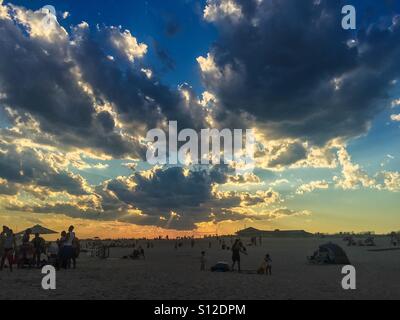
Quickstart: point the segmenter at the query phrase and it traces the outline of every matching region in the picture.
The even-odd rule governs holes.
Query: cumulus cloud
[[[398,121],[396,122],[400,121],[400,114],[395,114],[391,115],[391,120],[394,121]]]
[[[383,171],[377,175],[377,179],[380,184],[376,187],[379,189],[388,190],[392,192],[400,192],[400,174],[399,172],[395,172]]]
[[[10,108],[19,121],[24,121],[26,115],[37,121],[39,132],[51,135],[53,140],[65,145],[116,157],[144,158],[145,146],[140,143],[146,131],[155,127],[162,127],[168,119],[177,120],[181,126],[195,128],[202,125],[203,113],[197,101],[192,101],[193,108],[183,108],[186,102],[178,90],[162,85],[160,81],[143,73],[144,66],[136,63],[136,59],[141,57],[147,52],[147,46],[141,43],[128,31],[113,27],[99,27],[94,30],[85,22],[73,27],[69,33],[56,23],[53,29],[44,28],[40,22],[43,17],[43,13],[15,6],[9,7],[2,6],[2,10],[12,17],[6,19],[3,13],[0,22],[1,51],[0,60],[0,105]],[[118,54],[135,64],[126,66],[121,59],[109,61],[110,50],[118,59]]]
[[[90,193],[90,189],[86,182],[82,177],[60,169],[53,166],[50,160],[46,158],[46,155],[37,150],[28,148],[24,149],[18,148],[14,145],[0,143],[0,178],[4,183],[5,179],[9,183],[19,184],[28,186],[32,185],[42,187],[57,192],[66,192],[73,195],[86,195]]]
[[[194,229],[198,224],[241,219],[268,220],[291,216],[310,215],[309,211],[296,211],[280,207],[283,201],[280,194],[272,190],[257,190],[265,183],[255,173],[235,177],[232,168],[216,166],[206,169],[171,167],[156,167],[146,171],[139,171],[138,159],[144,159],[145,149],[143,138],[148,130],[156,127],[165,129],[169,120],[177,121],[179,128],[255,128],[259,139],[256,161],[258,167],[276,170],[305,167],[332,168],[341,165],[342,175],[334,179],[336,186],[348,190],[362,187],[399,192],[399,173],[384,171],[372,177],[352,160],[342,143],[365,132],[372,118],[384,108],[392,80],[399,77],[400,33],[398,22],[387,28],[377,25],[360,30],[355,41],[349,46],[349,33],[339,29],[341,16],[337,3],[325,0],[313,1],[208,0],[203,14],[205,20],[216,25],[220,36],[206,55],[197,58],[205,90],[200,99],[188,83],[173,88],[163,84],[143,58],[151,49],[170,71],[175,63],[157,43],[149,47],[130,31],[111,26],[91,26],[85,21],[66,30],[56,22],[51,29],[42,25],[43,13],[12,5],[5,5],[0,1],[0,108],[7,117],[7,128],[0,128],[0,192],[2,203],[8,210],[64,214],[70,217],[148,225],[185,230]],[[108,170],[107,160],[122,159],[132,173],[91,186],[75,170]],[[300,194],[328,188],[331,182],[321,180],[301,185],[296,192]],[[281,178],[270,186],[290,182]],[[86,155],[94,161],[85,162]],[[396,114],[391,119],[399,122]]]
[[[236,1],[232,0],[207,0],[206,6],[204,10],[204,18],[208,21],[216,21],[222,19],[228,18],[234,20],[239,20],[242,16],[242,10],[240,5]]]
[[[155,168],[148,171],[136,172],[132,175],[127,177],[120,177],[105,182],[101,185],[97,186],[91,195],[71,198],[66,201],[55,200],[51,201],[47,200],[39,204],[12,203],[7,206],[7,210],[13,210],[40,213],[57,213],[75,217],[84,217],[88,219],[103,220],[113,220],[143,225],[156,225],[161,227],[182,230],[191,230],[199,223],[211,221],[239,220],[253,216],[258,219],[265,218],[271,218],[270,214],[254,213],[256,207],[266,207],[280,202],[280,195],[273,191],[242,192],[234,191],[228,192],[218,191],[218,185],[226,183],[229,179],[229,172],[223,167],[214,167],[208,170],[188,170],[178,167],[171,168]]]
[[[384,190],[392,192],[400,192],[399,184],[400,172],[384,171],[379,172],[372,176],[367,173],[361,166],[352,162],[351,157],[344,146],[338,150],[338,157],[342,170],[342,177],[335,176],[334,179],[336,186],[345,190],[351,190],[358,189],[362,187],[371,189]]]
[[[320,180],[322,181],[313,181],[302,185],[297,188],[296,194],[302,195],[306,193],[310,193],[314,191],[314,190],[327,189],[329,188],[329,184],[324,180]]]
[[[208,1],[204,17],[215,24],[219,31],[219,37],[206,57],[198,58],[204,84],[207,90],[216,96],[221,106],[214,117],[221,122],[229,122],[239,114],[251,120],[267,133],[270,139],[286,137],[300,139],[321,145],[335,138],[347,139],[359,136],[369,129],[371,119],[385,107],[391,86],[390,82],[400,75],[399,61],[400,53],[400,29],[397,23],[387,28],[378,23],[366,29],[360,29],[357,36],[356,46],[349,47],[346,42],[354,36],[340,27],[342,17],[340,1],[295,1],[287,0],[273,1],[241,0],[219,1]],[[237,16],[241,19],[227,19],[228,13]]]
[[[365,187],[367,188],[374,187],[376,183],[374,179],[369,176],[359,165],[352,162],[351,157],[343,146],[338,152],[338,157],[340,164],[342,167],[342,177],[338,178],[338,177],[335,178],[336,184],[339,187],[345,189],[356,189],[360,187]]]
[[[129,30],[124,30],[123,32],[120,28],[114,27],[108,28],[109,35],[109,39],[113,47],[119,52],[123,54],[130,62],[134,62],[138,58],[142,58],[147,52],[148,48],[146,44],[142,43],[138,43],[137,39],[133,36]]]

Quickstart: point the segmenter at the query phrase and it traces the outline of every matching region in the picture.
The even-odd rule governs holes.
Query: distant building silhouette
[[[275,230],[273,231],[259,230],[255,228],[250,227],[236,232],[236,235],[240,237],[271,237],[292,238],[298,238],[311,237],[314,235],[311,233],[307,232],[303,230]]]

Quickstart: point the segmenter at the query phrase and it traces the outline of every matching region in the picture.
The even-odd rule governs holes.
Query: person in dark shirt
[[[41,238],[39,233],[37,233],[36,232],[35,237],[32,241],[32,243],[34,248],[34,252],[33,261],[36,262],[36,266],[39,267],[40,267],[41,259],[41,254],[44,253],[45,249],[45,240],[42,238]]]
[[[22,240],[22,244],[24,245],[29,244],[30,240],[30,236],[32,232],[31,229],[27,229],[24,234]]]
[[[1,258],[0,271],[2,271],[5,263],[6,258],[8,260],[10,272],[14,271],[13,270],[13,260],[14,254],[16,247],[16,242],[13,230],[7,228],[7,230],[5,234],[4,235],[4,251]]]
[[[28,258],[28,252],[30,251],[31,247],[30,240],[30,236],[32,232],[31,229],[27,229],[24,233],[22,240],[21,253],[21,259],[18,260],[18,267],[20,267],[24,265],[26,263],[28,263],[29,269],[31,266],[31,260],[26,258]]]
[[[241,272],[240,255],[241,251],[243,253],[245,253],[246,250],[243,245],[240,239],[237,239],[232,247],[232,260],[233,262],[232,267],[232,271],[234,271],[235,264],[237,263],[238,265],[238,271]]]

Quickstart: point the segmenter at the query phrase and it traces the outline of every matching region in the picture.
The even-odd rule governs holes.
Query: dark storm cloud
[[[135,174],[129,177],[121,177],[106,182],[95,188],[93,195],[99,201],[87,200],[82,200],[75,203],[45,203],[33,206],[25,205],[8,204],[6,208],[11,211],[31,212],[47,214],[53,213],[65,215],[76,218],[83,218],[104,221],[117,221],[142,225],[154,225],[168,229],[185,230],[191,230],[196,227],[196,223],[211,221],[238,220],[245,218],[258,219],[269,218],[269,215],[244,215],[233,210],[244,205],[249,207],[263,203],[274,202],[278,195],[272,191],[256,195],[245,193],[239,194],[234,192],[226,194],[222,197],[214,193],[213,186],[217,183],[223,183],[228,181],[228,176],[226,168],[216,167],[210,170],[198,170],[185,173],[183,168],[175,167],[166,169],[157,169],[150,175]],[[141,213],[136,212],[139,209]]]
[[[218,197],[213,191],[213,186],[217,183],[224,183],[228,181],[229,169],[223,166],[213,168],[209,170],[200,170],[190,171],[185,173],[183,168],[176,167],[165,169],[157,169],[147,176],[137,173],[129,177],[121,177],[106,182],[95,189],[94,194],[100,201],[101,209],[94,203],[89,203],[85,200],[75,204],[66,203],[45,204],[34,207],[9,206],[8,210],[26,211],[40,213],[57,213],[75,217],[81,217],[98,220],[114,220],[142,225],[155,225],[165,228],[183,230],[190,230],[194,228],[196,223],[213,220],[220,221],[229,219],[238,221],[244,217],[232,209],[241,206],[242,201],[248,206],[260,204],[276,197],[275,192],[269,192],[255,196],[244,194],[240,195],[236,193],[227,194],[223,197]],[[142,214],[131,213],[138,209]]]
[[[114,180],[107,183],[107,190],[112,191],[121,202],[131,205],[139,209],[148,216],[155,216],[158,221],[161,216],[168,221],[173,211],[181,216],[173,219],[168,227],[180,229],[190,229],[194,227],[194,223],[208,220],[212,209],[214,197],[212,194],[212,184],[226,181],[226,175],[218,169],[213,169],[209,172],[204,170],[198,171],[191,171],[185,176],[183,168],[176,167],[165,170],[157,170],[149,177],[136,174],[129,179],[137,185],[131,190],[124,181]],[[166,224],[163,219],[157,223]],[[222,203],[218,203],[218,211]]]
[[[134,154],[134,146],[132,142],[125,141],[120,135],[110,130],[110,119],[105,127],[105,116],[101,115],[97,118],[93,104],[89,96],[79,86],[73,68],[77,65],[71,61],[68,51],[70,50],[68,42],[58,41],[48,42],[26,36],[23,31],[10,21],[0,20],[0,91],[5,94],[0,101],[2,104],[20,112],[29,112],[40,122],[40,128],[43,132],[52,134],[60,141],[68,145],[85,148],[89,148],[116,156],[120,156],[130,153]]]
[[[136,126],[136,130],[142,133],[146,130],[162,126],[161,122],[168,120],[176,120],[181,128],[202,128],[204,121],[204,114],[196,101],[192,101],[192,108],[185,107],[185,102],[180,92],[165,85],[155,78],[149,79],[141,70],[143,66],[139,63],[127,67],[109,60],[105,54],[106,49],[100,40],[102,35],[93,35],[89,31],[79,32],[77,43],[72,54],[82,73],[83,79],[92,86],[94,93],[97,97],[103,97],[116,106],[119,116],[127,128]],[[172,67],[172,62],[168,57],[164,56],[166,64]],[[155,49],[158,55],[160,50]]]
[[[25,27],[11,20],[0,19],[0,105],[9,107],[22,115],[28,111],[39,123],[41,132],[52,134],[57,141],[68,146],[89,149],[119,158],[127,156],[143,158],[145,150],[135,138],[137,134],[143,134],[149,129],[159,126],[160,122],[166,119],[177,120],[183,127],[193,127],[203,121],[200,108],[192,114],[188,108],[184,108],[182,95],[178,91],[161,84],[157,79],[148,79],[142,71],[140,63],[128,65],[109,60],[110,42],[105,38],[113,36],[122,31],[116,28],[100,28],[92,32],[83,27],[72,28],[71,36],[59,30],[60,35],[49,40],[28,35]],[[115,128],[115,120],[109,112],[96,112],[94,102],[101,104],[107,102],[113,103],[117,112],[117,116],[124,126],[125,133],[129,133],[134,138],[128,138]],[[126,38],[132,40],[130,33],[121,33],[118,40],[123,51]],[[94,97],[81,87],[79,80],[86,82],[94,91]]]
[[[220,32],[220,36],[210,52],[220,73],[219,77],[215,71],[203,73],[203,81],[208,90],[216,94],[223,108],[217,116],[220,122],[226,121],[230,114],[243,112],[251,115],[255,121],[273,137],[293,137],[305,139],[320,144],[337,137],[349,138],[363,133],[367,130],[370,120],[387,105],[386,101],[391,87],[390,83],[400,75],[400,27],[396,25],[389,29],[374,24],[366,30],[358,30],[358,46],[349,46],[348,42],[354,33],[341,29],[341,8],[345,3],[341,1],[322,0],[318,1],[304,1],[284,0],[274,1],[236,0],[242,11],[241,17],[235,19],[228,16],[212,17]],[[222,1],[210,0],[210,4],[218,4]]]
[[[307,154],[307,151],[303,145],[299,143],[294,143],[289,145],[288,145],[286,149],[285,149],[280,153],[278,154],[276,158],[272,160],[268,163],[268,167],[271,167],[288,166],[306,158]]]

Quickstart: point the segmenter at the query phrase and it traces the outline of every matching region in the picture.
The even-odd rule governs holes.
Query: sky
[[[180,0],[116,1],[106,0],[12,1],[0,0],[0,222],[18,231],[38,223],[61,232],[73,223],[81,237],[119,238],[187,235],[230,234],[249,226],[264,229],[303,229],[311,232],[370,231],[385,233],[400,229],[399,209],[400,175],[400,6],[399,1],[281,0]],[[255,170],[239,176],[231,164],[200,166],[152,166],[147,162],[145,136],[153,128],[167,130],[169,121],[177,121],[179,129],[254,129],[256,134]],[[349,4],[356,8],[356,30],[343,30],[342,25],[342,7]],[[56,22],[45,25],[42,7],[50,5],[56,9]]]

